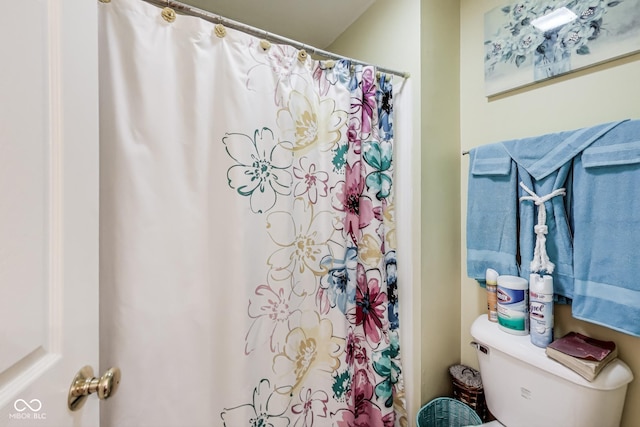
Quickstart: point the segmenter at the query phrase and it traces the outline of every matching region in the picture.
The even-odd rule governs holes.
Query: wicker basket
[[[446,397],[434,399],[421,408],[416,415],[416,421],[417,427],[457,427],[477,425],[482,424],[482,421],[473,409],[458,400]]]
[[[449,368],[449,372],[453,383],[453,397],[471,407],[480,417],[482,421],[487,421],[493,418],[489,412],[487,407],[480,374],[477,370],[463,365],[454,365]]]

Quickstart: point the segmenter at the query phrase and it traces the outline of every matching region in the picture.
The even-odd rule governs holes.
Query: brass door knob
[[[103,400],[109,398],[117,391],[121,376],[120,369],[116,367],[109,369],[101,378],[95,378],[91,366],[85,366],[77,373],[72,382],[69,390],[68,399],[68,407],[71,411],[75,411],[81,408],[89,394],[97,393],[99,399]]]

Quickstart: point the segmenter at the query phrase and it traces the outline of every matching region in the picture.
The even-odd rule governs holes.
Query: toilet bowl
[[[529,336],[518,336],[501,331],[495,323],[489,321],[486,315],[481,315],[472,324],[471,333],[476,350],[487,406],[499,423],[483,425],[515,427],[566,426],[585,426],[614,427],[619,426],[628,384],[633,380],[633,374],[627,365],[619,359],[612,360],[591,383],[575,372],[546,356],[544,349],[531,344]]]

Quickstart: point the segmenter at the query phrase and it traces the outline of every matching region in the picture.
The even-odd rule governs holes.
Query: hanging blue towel
[[[546,249],[555,266],[553,274],[557,296],[573,298],[572,311],[574,317],[640,337],[640,263],[636,254],[640,239],[640,120],[614,122],[577,130],[490,144],[471,150],[467,218],[467,275],[484,284],[485,268],[495,268],[499,273],[527,277],[536,239],[534,230],[538,208],[529,200],[517,201],[527,193],[517,185],[521,182],[540,197],[560,188],[566,188],[566,196],[552,198],[544,203],[548,229]],[[516,233],[516,221],[521,223]]]
[[[575,159],[573,191],[574,265],[575,284],[572,311],[574,317],[640,337],[640,124],[639,120],[624,122],[595,142]]]
[[[555,294],[572,299],[574,286],[572,234],[569,222],[568,208],[571,202],[571,170],[573,158],[599,138],[622,122],[614,122],[586,128],[503,142],[503,146],[517,165],[519,180],[540,197],[547,195],[560,188],[567,190],[567,195],[555,197],[544,203],[548,232],[546,236],[546,251],[555,266],[553,272],[547,272],[553,276]],[[531,200],[519,202],[520,235],[519,244],[521,257],[520,276],[528,279],[531,272],[529,267],[534,255],[536,236],[534,229],[537,222],[537,208]],[[519,188],[518,198],[528,195],[523,189]]]
[[[472,149],[469,153],[470,163],[468,187],[467,222],[467,274],[484,286],[486,269],[492,268],[504,275],[518,275],[517,252],[517,180],[517,171],[504,147],[500,144],[491,144]]]

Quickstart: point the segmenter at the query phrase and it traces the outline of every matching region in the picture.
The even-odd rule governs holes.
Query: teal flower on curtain
[[[290,425],[290,421],[288,417],[284,416],[288,409],[291,400],[288,394],[272,389],[269,379],[262,379],[259,384],[254,390],[252,403],[244,404],[233,408],[225,409],[221,414],[223,421],[223,426],[228,427],[247,426],[254,427],[286,427]]]
[[[241,195],[250,198],[251,210],[255,213],[263,213],[268,211],[275,205],[278,195],[287,195],[291,194],[292,176],[288,170],[293,163],[293,156],[290,150],[290,144],[277,142],[272,131],[265,127],[255,131],[253,137],[238,133],[227,133],[223,139],[228,155],[237,163],[228,169],[227,173],[228,185]]]
[[[363,156],[367,164],[376,170],[367,175],[366,180],[366,184],[369,189],[376,192],[376,197],[380,200],[388,197],[391,191],[392,183],[392,179],[389,173],[392,163],[393,150],[391,142],[386,141],[366,141],[363,147]]]
[[[335,373],[333,377],[333,384],[332,386],[333,396],[336,401],[342,402],[346,401],[347,395],[351,388],[351,378],[350,371],[347,369]]]
[[[376,396],[385,400],[385,407],[393,407],[393,387],[398,381],[401,372],[399,356],[400,352],[399,337],[396,332],[389,332],[390,345],[382,351],[373,352],[373,368],[377,374],[385,379],[377,384],[375,388]]]
[[[333,168],[335,172],[339,172],[344,171],[345,166],[347,162],[346,158],[349,146],[346,144],[340,144],[332,151],[333,155],[332,162]]]

